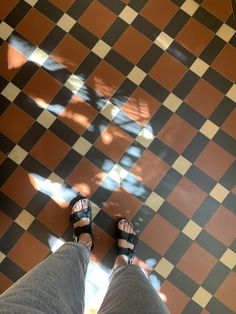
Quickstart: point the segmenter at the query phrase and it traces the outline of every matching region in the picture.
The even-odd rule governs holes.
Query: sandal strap
[[[132,233],[128,233],[122,230],[118,229],[117,236],[118,239],[122,239],[125,240],[131,244],[135,245],[136,243],[137,245],[137,237],[136,235]]]
[[[133,250],[129,248],[117,247],[117,255],[124,255],[128,257],[128,263],[131,263],[133,255],[134,255],[134,250]]]
[[[77,238],[78,236],[79,238],[80,234],[85,233],[90,233],[88,234],[92,235],[91,225],[87,225],[83,226],[80,226],[75,228],[74,230],[74,234]]]
[[[87,210],[83,210],[75,212],[70,215],[70,222],[73,224],[77,222],[82,218],[87,218],[91,219],[91,210],[89,207]]]

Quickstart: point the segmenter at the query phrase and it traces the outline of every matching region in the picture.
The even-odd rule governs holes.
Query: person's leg
[[[81,233],[76,240],[78,243],[69,242],[64,245],[56,252],[39,264],[11,287],[0,297],[0,312],[3,313],[76,313],[83,313],[84,303],[85,277],[92,243],[92,239],[90,233]],[[74,229],[82,229],[86,231],[86,227],[91,224],[91,219],[84,217],[73,223]],[[89,203],[79,201],[73,208],[72,214],[82,212]]]
[[[111,314],[116,313],[136,313],[134,314],[143,313],[169,313],[165,305],[158,295],[157,293],[148,280],[143,270],[136,266],[128,263],[128,257],[125,255],[118,255],[115,262],[114,269],[112,273],[109,288],[98,313],[103,314],[107,313]],[[119,229],[124,231],[129,234],[135,234],[134,227],[127,222],[121,222],[117,225]],[[123,239],[118,240],[118,247],[134,249],[134,245]]]

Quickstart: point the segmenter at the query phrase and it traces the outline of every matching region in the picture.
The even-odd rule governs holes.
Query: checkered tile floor
[[[69,210],[68,204],[80,191],[93,201],[95,245],[93,261],[105,267],[111,267],[114,253],[114,227],[117,216],[124,216],[132,220],[141,239],[137,248],[137,263],[145,262],[153,268],[152,275],[161,285],[160,289],[172,313],[236,313],[235,289],[236,285],[235,265],[236,261],[236,219],[235,215],[236,193],[236,107],[236,24],[233,19],[231,0],[126,0],[122,1],[60,0],[15,0],[1,2],[0,19],[0,42],[1,64],[0,68],[1,192],[1,278],[0,283],[2,292],[65,241],[71,239],[71,228],[68,223]]]

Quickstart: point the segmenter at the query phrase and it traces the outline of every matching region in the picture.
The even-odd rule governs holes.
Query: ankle
[[[114,268],[118,267],[116,266],[128,265],[128,257],[124,255],[118,255],[115,260],[114,264]]]

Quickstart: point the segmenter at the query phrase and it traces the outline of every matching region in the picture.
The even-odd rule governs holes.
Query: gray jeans
[[[30,313],[34,314],[47,313],[83,313],[84,306],[85,279],[87,267],[89,260],[89,251],[85,245],[70,242],[65,244],[56,252],[39,264],[23,277],[5,292],[0,296],[0,313]],[[138,266],[131,265],[117,267],[112,273],[108,290],[98,313],[143,313],[169,313],[166,307],[151,285],[143,272]]]

